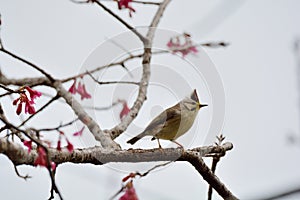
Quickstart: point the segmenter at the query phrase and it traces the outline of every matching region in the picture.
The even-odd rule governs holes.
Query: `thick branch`
[[[30,78],[24,78],[18,79],[10,78],[8,79],[0,70],[0,83],[7,86],[8,85],[15,85],[20,86],[29,85],[30,87],[40,85],[45,85],[49,86],[51,83],[48,79],[44,77]]]
[[[106,163],[115,162],[127,162],[136,163],[140,162],[163,161],[170,161],[175,160],[184,161],[190,158],[190,153],[192,152],[197,153],[197,156],[202,157],[208,156],[212,154],[219,154],[219,153],[231,150],[234,146],[230,143],[226,143],[221,146],[208,146],[200,147],[196,149],[187,150],[183,153],[181,148],[177,148],[155,149],[132,149],[116,151],[109,151],[100,147],[93,147],[81,149],[76,149],[71,153],[66,149],[59,151],[50,148],[48,149],[50,158],[53,161],[58,164],[69,162],[74,163],[88,163],[97,165],[101,165]],[[21,165],[24,164],[29,165],[33,165],[37,155],[36,151],[32,150],[30,154],[27,153],[29,152],[19,144],[11,142],[4,138],[0,139],[0,153],[4,154],[9,157],[10,160],[17,165]]]
[[[113,149],[120,149],[119,145],[112,140],[109,134],[101,130],[99,126],[96,121],[93,120],[86,112],[79,102],[74,98],[73,98],[72,94],[65,90],[61,82],[60,81],[56,81],[53,85],[53,87],[57,90],[57,94],[63,98],[64,98],[66,102],[73,110],[78,117],[80,121],[88,127],[90,131],[94,136],[96,140],[100,142],[102,147],[104,148]]]
[[[208,182],[218,193],[221,196],[226,200],[237,200],[238,198],[233,195],[226,187],[223,183],[222,184],[216,175],[215,175],[205,163],[201,157],[195,152],[185,152],[181,158],[180,156],[180,160],[188,161],[190,163],[194,166],[196,170],[200,173],[204,180]]]
[[[149,29],[146,37],[147,41],[144,45],[144,51],[142,63],[143,65],[143,72],[139,88],[138,96],[134,104],[129,113],[119,125],[110,130],[105,130],[110,134],[113,139],[117,137],[123,132],[126,130],[130,123],[134,120],[141,108],[143,104],[146,99],[147,90],[150,78],[150,65],[152,54],[151,50],[153,37],[156,30],[155,27],[157,27],[159,20],[162,16],[164,11],[168,4],[169,4],[170,0],[164,0],[160,6],[159,7],[151,23],[151,27]]]
[[[50,159],[56,163],[59,164],[67,162],[78,163],[89,163],[99,165],[105,164],[111,162],[130,162],[135,163],[140,162],[163,161],[189,161],[201,175],[224,199],[233,200],[237,199],[211,171],[206,165],[202,159],[203,156],[214,154],[220,154],[221,152],[225,152],[232,149],[232,143],[226,143],[221,146],[213,146],[201,147],[184,151],[180,148],[154,149],[133,149],[117,151],[110,151],[97,147],[82,149],[75,149],[71,154],[66,148],[59,152],[55,149],[48,149]],[[27,150],[23,149],[19,144],[13,143],[5,139],[0,139],[0,153],[7,155],[12,162],[16,165],[26,164],[29,165],[33,165],[35,158],[36,160],[37,154],[35,150],[28,154]]]

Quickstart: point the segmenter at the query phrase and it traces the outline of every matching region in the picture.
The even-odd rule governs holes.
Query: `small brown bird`
[[[174,140],[186,133],[192,126],[200,108],[208,106],[204,104],[200,104],[196,90],[194,90],[190,96],[177,103],[177,104],[167,109],[161,113],[155,118],[151,122],[146,128],[143,132],[126,142],[132,144],[136,143],[137,141],[146,136],[154,136],[151,140],[158,139],[159,148],[161,148],[160,144],[159,139],[170,140],[178,145],[183,148],[183,146]]]

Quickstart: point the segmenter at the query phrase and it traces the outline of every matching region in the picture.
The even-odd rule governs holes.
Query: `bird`
[[[192,126],[195,120],[199,110],[204,107],[209,106],[206,104],[200,104],[196,89],[194,89],[190,96],[185,98],[172,107],[168,108],[162,112],[152,120],[142,133],[141,133],[126,142],[132,145],[142,138],[146,136],[153,136],[152,140],[157,139],[159,148],[162,148],[159,139],[168,140],[176,144],[180,147],[183,148],[181,144],[175,141],[178,138],[187,132]]]

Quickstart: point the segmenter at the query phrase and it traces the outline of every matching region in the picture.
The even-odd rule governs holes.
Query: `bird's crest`
[[[197,102],[199,102],[199,100],[196,89],[194,89],[194,90],[190,97],[191,99]]]

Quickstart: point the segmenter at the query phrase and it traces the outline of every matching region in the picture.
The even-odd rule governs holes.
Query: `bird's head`
[[[198,110],[203,107],[209,106],[206,104],[201,104],[198,97],[196,89],[194,89],[194,90],[191,94],[189,99],[191,100],[189,101],[188,101],[190,105],[189,108],[190,106],[191,110],[197,109]]]

